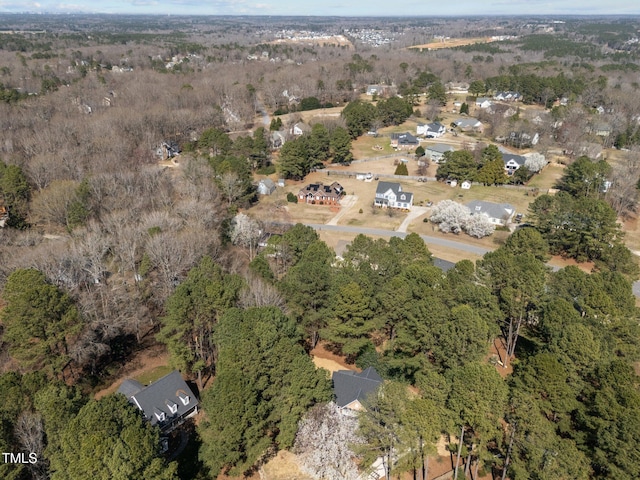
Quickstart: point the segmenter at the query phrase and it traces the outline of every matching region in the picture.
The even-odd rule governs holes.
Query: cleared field
[[[491,37],[477,37],[475,38],[450,38],[432,42],[425,44],[412,46],[407,48],[414,49],[419,49],[421,50],[426,49],[430,50],[437,49],[449,48],[480,43],[491,43]]]

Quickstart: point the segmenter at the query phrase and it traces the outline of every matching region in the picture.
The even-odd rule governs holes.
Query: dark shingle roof
[[[184,416],[198,405],[198,400],[192,391],[183,379],[179,371],[176,370],[146,387],[133,380],[125,380],[117,391],[128,397],[130,402],[143,411],[145,417],[151,425],[158,425],[162,428],[166,424],[177,418]],[[140,390],[132,394],[127,393],[137,386],[141,386]]]
[[[135,380],[129,379],[125,379],[120,386],[116,392],[123,394],[128,398],[129,398],[144,389],[145,387],[141,384]]]
[[[369,367],[361,373],[348,370],[342,370],[334,372],[332,377],[333,383],[333,387],[336,398],[336,403],[339,407],[343,407],[351,403],[356,400],[363,401],[369,393],[376,391],[383,381],[373,367]]]

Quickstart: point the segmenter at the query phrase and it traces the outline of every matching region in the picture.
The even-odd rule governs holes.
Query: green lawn
[[[143,385],[148,385],[156,381],[161,378],[170,373],[175,369],[170,366],[166,365],[167,366],[159,366],[149,371],[142,373],[134,378]]]

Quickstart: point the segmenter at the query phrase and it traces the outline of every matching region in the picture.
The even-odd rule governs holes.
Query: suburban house
[[[340,199],[344,191],[343,187],[339,183],[334,182],[330,185],[325,185],[320,182],[308,185],[299,191],[298,196],[298,200],[313,204],[320,204],[335,205],[339,204]]]
[[[509,204],[500,204],[479,200],[475,200],[465,205],[469,208],[471,215],[485,215],[492,224],[505,226],[510,222],[515,213],[515,207]]]
[[[163,141],[160,145],[156,151],[156,155],[160,157],[164,160],[172,158],[176,156],[180,153],[180,148],[178,143],[174,141]]]
[[[368,85],[366,90],[366,94],[370,96],[376,95],[381,96],[389,96],[392,92],[392,87],[388,85],[384,85],[372,84],[373,85]]]
[[[512,175],[515,171],[524,165],[527,157],[520,155],[502,152],[502,157],[504,162],[505,170],[508,175]]]
[[[417,148],[420,144],[418,138],[407,132],[405,133],[391,133],[391,147],[398,149],[408,149]]]
[[[270,195],[275,191],[276,187],[275,183],[270,179],[269,178],[265,178],[260,180],[257,187],[257,190],[260,195]]]
[[[360,373],[349,370],[339,370],[334,372],[332,376],[333,388],[336,405],[341,409],[346,409],[354,411],[358,411],[363,409],[363,403],[368,395],[376,392],[383,382],[383,380],[373,367],[369,367]]]
[[[451,145],[443,144],[433,144],[425,147],[425,155],[429,157],[431,161],[435,163],[439,163],[443,162],[444,158],[444,154],[447,152],[451,152],[455,151]]]
[[[466,132],[469,131],[477,132],[481,133],[483,130],[483,125],[479,120],[474,118],[469,117],[467,118],[461,118],[454,121],[454,124],[461,130]]]
[[[478,107],[482,109],[486,109],[490,107],[491,107],[492,103],[490,98],[486,97],[480,97],[476,98],[475,103],[476,107]]]
[[[606,123],[596,123],[591,129],[592,133],[593,133],[598,136],[604,137],[608,137],[611,133],[612,129],[610,125]]]
[[[487,110],[488,113],[505,118],[511,117],[517,113],[517,109],[510,105],[502,104],[492,104]]]
[[[436,138],[440,137],[446,133],[446,127],[437,121],[432,123],[425,124],[419,123],[417,126],[417,135],[421,135],[430,138]]]
[[[117,392],[126,396],[129,402],[143,412],[145,419],[152,425],[157,425],[163,434],[169,433],[185,422],[189,418],[193,417],[198,411],[198,400],[192,391],[183,379],[179,371],[175,370],[146,387],[134,380],[128,378],[122,382]]]
[[[380,207],[387,208],[411,209],[413,200],[413,194],[402,190],[402,186],[398,183],[379,181],[377,187],[374,205]]]
[[[529,148],[535,145],[539,142],[539,134],[535,132],[515,131],[511,131],[507,136],[500,139],[503,143],[511,146],[517,148]]]
[[[308,125],[302,122],[297,122],[292,126],[290,130],[290,134],[294,136],[300,136],[306,133],[310,133],[312,128]]]
[[[522,97],[520,93],[511,91],[500,91],[502,92],[497,92],[495,96],[494,95],[494,100],[503,101],[518,101],[522,99]]]
[[[282,147],[286,141],[286,136],[284,132],[280,131],[274,131],[270,133],[270,140],[271,148],[274,149],[278,149]]]

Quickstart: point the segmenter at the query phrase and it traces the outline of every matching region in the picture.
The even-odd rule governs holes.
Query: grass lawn
[[[148,385],[158,380],[171,372],[175,369],[173,367],[166,365],[162,365],[164,366],[159,366],[149,371],[142,373],[134,378],[143,385]]]

